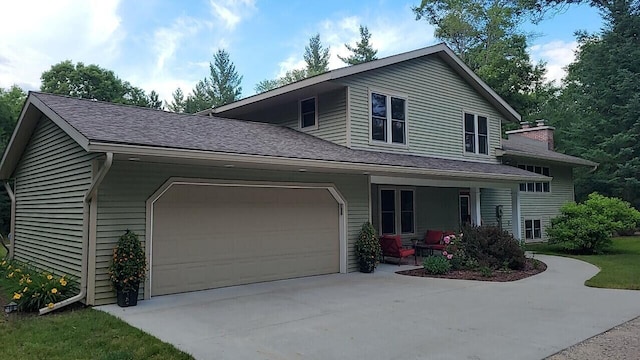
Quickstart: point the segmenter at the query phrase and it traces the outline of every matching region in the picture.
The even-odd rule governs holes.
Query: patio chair
[[[414,264],[417,264],[417,259],[415,253],[415,249],[408,249],[402,247],[402,240],[400,235],[384,235],[379,239],[382,250],[383,262],[385,261],[385,257],[394,257],[398,258],[398,267],[401,263],[403,258],[408,257],[412,255],[414,256]]]
[[[442,241],[444,235],[444,231],[432,230],[427,230],[425,235],[424,244],[422,247],[428,249],[431,255],[434,250],[442,251],[445,250],[446,246]]]

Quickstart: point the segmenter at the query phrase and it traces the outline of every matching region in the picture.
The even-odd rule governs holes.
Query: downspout
[[[14,256],[15,232],[15,224],[16,202],[15,195],[8,181],[4,181],[4,185],[7,193],[10,198],[11,202],[10,223],[10,234],[9,238],[10,242],[9,248],[8,259],[12,260]]]
[[[46,307],[39,309],[39,315],[43,315],[60,308],[79,301],[85,298],[87,293],[87,285],[88,263],[89,231],[91,224],[89,224],[89,214],[91,201],[95,195],[99,186],[108,172],[113,162],[113,153],[106,153],[106,158],[98,174],[92,182],[90,187],[85,194],[83,201],[83,229],[84,237],[82,245],[81,281],[80,287],[80,291],[77,295],[54,304],[52,308]]]

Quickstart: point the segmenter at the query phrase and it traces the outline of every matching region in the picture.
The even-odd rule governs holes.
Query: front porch
[[[501,226],[514,235],[515,239],[522,240],[522,220],[520,210],[520,194],[517,183],[509,182],[488,182],[473,178],[467,181],[453,180],[440,180],[378,176],[371,176],[370,197],[370,205],[371,221],[379,236],[384,235],[401,235],[404,246],[411,246],[413,241],[423,241],[427,230],[435,230],[454,233],[458,233],[464,224]]]

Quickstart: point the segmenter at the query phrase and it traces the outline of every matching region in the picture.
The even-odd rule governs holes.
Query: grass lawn
[[[42,316],[32,315],[12,315],[7,319],[4,315],[0,315],[0,359],[85,359],[108,360],[153,359],[194,359],[190,355],[186,354],[150,335],[143,332],[108,314],[88,308],[83,309],[65,310]],[[4,279],[0,279],[0,305],[3,306],[10,301],[12,294],[7,292]],[[0,258],[4,257],[5,249],[0,245]]]
[[[139,359],[194,359],[189,355],[181,352],[174,347],[130,326],[116,318],[100,311],[89,309],[80,309],[42,316],[25,317],[0,323],[0,338],[2,338],[2,358],[13,359],[89,359],[112,360]]]
[[[576,255],[564,253],[559,247],[546,244],[531,244],[527,245],[527,250],[542,254],[565,256],[582,260],[590,263],[602,269],[597,275],[585,282],[585,285],[593,287],[623,289],[640,290],[640,237],[619,237],[613,239],[612,245],[605,253],[596,255]]]

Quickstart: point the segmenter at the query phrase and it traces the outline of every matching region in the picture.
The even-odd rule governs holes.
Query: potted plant
[[[377,238],[375,230],[370,222],[364,222],[360,231],[358,239],[355,244],[355,251],[361,272],[370,273],[374,271],[382,255],[381,247],[378,239]]]
[[[110,279],[116,289],[117,299],[117,304],[122,307],[133,306],[137,305],[138,293],[140,282],[144,281],[146,273],[146,261],[145,252],[141,245],[137,234],[128,230],[119,238],[118,243],[113,252],[113,259],[109,269]]]

